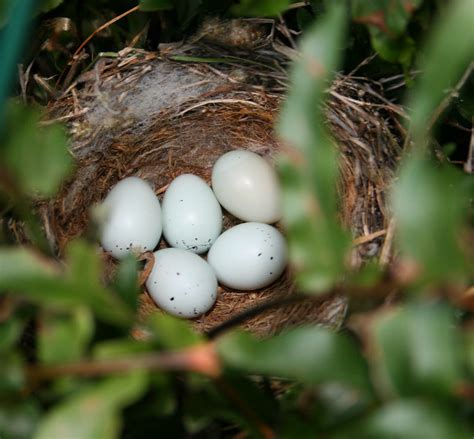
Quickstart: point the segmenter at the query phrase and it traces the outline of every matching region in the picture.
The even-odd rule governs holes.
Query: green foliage
[[[57,124],[45,127],[39,127],[40,116],[39,112],[16,103],[12,103],[8,109],[7,121],[8,131],[8,140],[0,153],[1,160],[13,175],[21,190],[28,195],[45,197],[54,195],[60,184],[70,173],[72,165],[72,159],[67,149],[66,133],[63,127]]]
[[[147,375],[141,372],[136,372],[120,376],[107,378],[85,390],[67,399],[59,406],[49,412],[46,417],[42,420],[34,437],[36,439],[47,439],[63,437],[98,439],[111,439],[117,437],[120,430],[121,423],[119,414],[121,409],[142,396],[147,386]]]
[[[390,62],[398,62],[406,68],[410,67],[414,57],[416,48],[414,41],[406,32],[411,16],[422,3],[422,0],[379,0],[375,1],[365,0],[352,1],[352,14],[355,21],[366,24],[370,33],[371,40],[373,47],[381,57]]]
[[[329,9],[324,21],[317,24],[306,36],[301,47],[302,56],[292,72],[293,87],[282,110],[279,131],[281,135],[293,148],[280,163],[280,170],[283,186],[284,218],[290,240],[290,253],[298,271],[299,286],[305,291],[312,293],[326,290],[339,281],[344,270],[344,258],[349,243],[347,233],[338,226],[336,219],[337,205],[336,186],[338,171],[336,151],[324,124],[324,107],[320,104],[324,101],[328,84],[339,62],[346,21],[346,12],[343,6],[337,4]]]
[[[82,307],[76,307],[71,312],[58,314],[45,312],[41,317],[38,333],[38,353],[39,361],[44,363],[67,362],[71,362],[81,359],[94,332],[93,322],[91,313],[88,308]]]
[[[419,81],[413,90],[409,102],[411,110],[411,128],[415,142],[421,146],[427,142],[426,127],[431,128],[433,114],[443,98],[454,87],[473,58],[474,48],[474,30],[472,24],[472,18],[474,14],[474,3],[470,0],[455,0],[445,14],[439,17],[431,37],[427,42],[423,55],[423,61],[421,67],[423,71],[423,80]]]
[[[302,54],[292,67],[290,88],[277,128],[287,145],[279,164],[284,200],[284,218],[299,289],[309,293],[325,293],[343,285],[347,292],[360,288],[374,289],[383,297],[391,292],[394,274],[375,262],[354,273],[346,267],[351,244],[348,232],[339,224],[338,157],[326,125],[324,112],[327,90],[336,70],[346,67],[348,40],[357,40],[350,19],[371,38],[372,47],[381,57],[410,69],[415,60],[421,70],[406,102],[411,114],[410,131],[413,151],[407,151],[392,190],[391,205],[396,221],[396,251],[402,261],[417,273],[410,285],[395,285],[405,295],[381,308],[369,301],[369,315],[351,310],[350,328],[337,331],[320,327],[298,327],[264,339],[234,330],[211,341],[195,331],[190,323],[167,315],[154,314],[137,322],[139,264],[133,256],[119,263],[111,281],[106,284],[98,248],[81,240],[70,242],[60,260],[46,255],[31,235],[31,246],[0,245],[0,438],[46,438],[185,437],[193,435],[204,437],[245,434],[249,437],[378,437],[455,439],[468,437],[473,428],[474,330],[472,310],[459,308],[462,286],[469,281],[468,247],[462,237],[468,235],[468,207],[473,185],[447,161],[438,164],[429,153],[430,143],[444,143],[432,126],[446,106],[442,103],[459,81],[473,55],[474,32],[469,20],[474,14],[471,0],[455,0],[447,4],[408,0],[353,0],[349,12],[344,1],[314,1],[303,7],[291,1],[242,1],[232,7],[232,1],[198,0],[141,0],[139,18],[130,16],[111,32],[115,51],[130,37],[133,20],[145,19],[145,11],[157,11],[164,29],[171,22],[186,34],[206,13],[240,16],[275,16],[282,13],[288,23],[297,23],[306,30],[299,42]],[[73,171],[64,128],[40,123],[41,113],[34,107],[5,102],[23,39],[25,24],[36,12],[31,2],[17,1],[0,36],[0,49],[4,55],[0,80],[0,123],[3,127],[0,150],[0,242],[9,236],[8,223],[12,218],[34,224],[33,203],[53,197]],[[98,13],[102,7],[114,16],[136,3],[85,1],[83,11]],[[68,17],[72,1],[46,0],[36,4],[41,11]],[[461,90],[456,109],[470,122],[469,103]],[[429,32],[427,43],[422,47],[416,35],[422,21]],[[182,58],[189,62],[229,62],[230,58]],[[425,11],[444,12],[433,26]],[[140,330],[149,337],[139,343],[129,335]],[[0,2],[0,27],[6,19],[6,2]],[[118,374],[116,366],[125,364],[135,369]]]
[[[406,161],[401,171],[399,181],[393,192],[393,205],[395,217],[398,222],[401,245],[406,255],[419,265],[422,275],[420,280],[431,282],[453,281],[465,278],[468,267],[466,255],[462,252],[461,243],[458,238],[460,232],[465,226],[465,196],[462,189],[461,176],[452,169],[445,167],[435,167],[432,161],[424,159],[417,154]]]
[[[309,327],[302,327],[273,337],[268,340],[259,340],[246,333],[237,332],[223,337],[218,344],[219,353],[228,365],[237,368],[253,373],[262,374],[280,378],[292,378],[309,384],[328,383],[341,383],[351,387],[366,395],[370,393],[369,380],[365,363],[357,349],[347,338],[328,329]],[[285,351],[285,355],[279,354]]]
[[[172,9],[173,7],[173,1],[169,0],[140,0],[139,4],[140,6],[140,10],[145,11],[165,10]]]
[[[471,436],[465,426],[460,424],[455,414],[451,413],[448,407],[429,402],[414,400],[405,400],[401,400],[390,403],[370,416],[362,424],[361,428],[352,428],[350,432],[342,437],[353,437],[353,435],[361,437],[388,437],[401,438],[410,437],[414,438],[461,439],[467,439]]]
[[[101,267],[97,251],[83,243],[76,242],[69,245],[68,258],[68,269],[63,272],[57,264],[38,255],[24,248],[0,248],[0,290],[9,290],[26,297],[36,303],[56,309],[66,310],[71,306],[86,304],[103,320],[121,325],[131,323],[132,313],[118,297],[103,287],[100,281]]]
[[[374,321],[372,347],[379,357],[372,362],[379,386],[379,391],[388,398],[396,396],[415,396],[420,393],[432,394],[440,398],[448,398],[454,395],[456,386],[462,379],[461,337],[455,325],[453,310],[444,305],[438,304],[416,304],[404,309],[399,309],[380,316]]]
[[[287,8],[292,2],[291,0],[261,0],[257,1],[253,0],[243,0],[233,7],[232,10],[235,15],[242,16],[274,16],[279,14]]]

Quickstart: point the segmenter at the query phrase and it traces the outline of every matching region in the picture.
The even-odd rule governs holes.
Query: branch
[[[179,351],[173,352],[142,354],[132,357],[101,360],[87,360],[69,363],[30,366],[27,370],[27,376],[30,381],[35,382],[53,379],[63,376],[71,375],[88,377],[108,375],[114,373],[120,373],[143,369],[169,371],[188,371],[197,372],[216,379],[221,373],[222,366],[213,343],[206,343]]]

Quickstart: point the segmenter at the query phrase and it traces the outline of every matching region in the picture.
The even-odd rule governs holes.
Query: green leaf
[[[196,16],[203,2],[202,0],[175,0],[175,7],[178,17],[181,28],[185,29],[189,24]]]
[[[10,317],[8,320],[0,323],[0,353],[4,353],[11,349],[15,345],[18,340],[20,336],[24,326],[22,321],[15,317]]]
[[[5,146],[3,160],[9,171],[15,176],[17,183],[28,195],[45,197],[54,195],[62,181],[70,174],[72,167],[72,159],[68,151],[66,133],[63,127],[57,124],[43,127],[39,126],[40,113],[32,108],[28,108],[13,102],[8,108],[8,118],[9,139]]]
[[[40,323],[38,334],[38,354],[40,361],[44,363],[65,362],[70,362],[81,359],[93,334],[94,328],[94,324],[92,316],[88,308],[82,307],[76,307],[70,312],[61,314],[44,312],[42,316]]]
[[[325,328],[313,327],[301,327],[290,331],[285,332],[266,340],[259,340],[249,334],[240,332],[229,334],[218,340],[217,348],[220,355],[228,366],[240,369],[250,373],[256,373],[276,377],[296,379],[306,383],[315,384],[331,382],[340,383],[355,389],[365,395],[370,395],[370,385],[366,365],[358,350],[352,342],[342,334],[335,333]]]
[[[193,329],[187,321],[168,315],[155,313],[150,315],[144,323],[145,330],[150,333],[151,339],[152,341],[157,343],[162,347],[166,349],[179,349],[194,345],[203,342],[204,338]]]
[[[463,380],[460,336],[454,322],[453,311],[447,306],[440,304],[424,304],[412,305],[403,310],[384,314],[377,318],[373,326],[374,345],[372,350],[374,354],[368,358],[379,390],[387,398],[399,395],[416,395],[422,392],[439,397],[452,397],[455,393],[456,386]]]
[[[128,357],[132,356],[134,354],[149,352],[151,349],[150,343],[142,341],[138,343],[134,340],[126,339],[119,339],[115,340],[109,340],[95,344],[93,351],[93,358],[101,360]]]
[[[232,9],[232,13],[237,16],[275,16],[281,13],[286,10],[292,1],[290,0],[241,0],[238,5],[235,5]]]
[[[284,220],[289,238],[290,257],[297,271],[297,281],[302,290],[312,293],[323,291],[329,288],[338,281],[345,270],[345,257],[349,242],[349,236],[341,227],[337,218],[338,203],[336,191],[338,174],[337,155],[336,149],[326,130],[323,103],[326,97],[328,82],[333,76],[342,54],[346,17],[346,11],[342,3],[334,3],[320,22],[315,25],[303,39],[301,49],[301,57],[294,67],[291,75],[292,87],[283,108],[278,127],[279,133],[289,145],[289,152],[280,159],[279,166],[282,184]]]
[[[39,7],[41,12],[44,13],[48,12],[56,8],[63,3],[64,0],[41,0]]]
[[[35,435],[35,439],[67,438],[110,439],[118,437],[121,425],[120,414],[121,409],[135,401],[143,395],[147,388],[147,375],[141,372],[107,378],[85,390],[66,399],[52,409],[43,419]]]
[[[30,400],[12,404],[3,403],[0,412],[0,437],[6,439],[29,439],[32,437],[40,418],[40,413],[36,402]]]
[[[357,21],[368,25],[374,28],[378,28],[391,38],[395,38],[405,32],[411,15],[422,3],[422,0],[355,0],[351,2],[353,18]]]
[[[400,173],[400,177],[392,193],[392,204],[395,218],[398,225],[398,235],[401,247],[406,256],[417,264],[421,271],[420,281],[429,282],[461,281],[466,276],[468,268],[467,260],[461,248],[460,235],[464,226],[464,196],[461,184],[461,176],[451,168],[445,167],[435,167],[433,163],[416,154],[405,162]]]
[[[400,400],[388,404],[378,410],[364,422],[360,428],[354,429],[344,437],[397,438],[424,439],[428,438],[433,439],[468,439],[472,437],[460,421],[459,416],[451,412],[450,408],[415,400]]]
[[[166,10],[173,9],[174,5],[172,0],[140,0],[139,2],[140,10],[146,12],[144,11],[149,11]]]
[[[122,325],[129,325],[133,320],[133,315],[119,299],[100,284],[101,268],[98,251],[79,241],[70,244],[67,253],[68,266],[65,272],[56,261],[49,260],[34,252],[20,247],[0,247],[0,290],[8,290],[24,296],[51,309],[67,309],[75,305],[87,305],[93,308],[98,317],[109,322]]]
[[[471,381],[474,381],[474,328],[470,327],[464,335],[464,344],[465,350],[464,354],[465,358],[464,358]]]
[[[426,43],[424,51],[424,60],[420,66],[422,73],[412,91],[408,104],[411,109],[411,128],[415,143],[421,145],[426,142],[426,130],[435,110],[443,98],[456,84],[472,59],[474,51],[474,28],[471,23],[474,16],[474,2],[470,0],[453,0],[444,12],[432,26],[434,30]]]
[[[127,305],[134,311],[137,309],[138,303],[139,286],[138,283],[138,263],[134,255],[130,254],[121,261],[117,269],[113,282],[112,287]]]
[[[0,363],[0,395],[6,394],[11,396],[13,392],[19,392],[23,388],[25,381],[23,366],[23,362],[20,356],[11,352],[5,355],[2,355],[2,360]]]

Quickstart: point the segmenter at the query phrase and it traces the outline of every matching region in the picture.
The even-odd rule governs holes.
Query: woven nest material
[[[226,56],[226,62],[183,62],[183,56],[203,56],[202,47],[169,48],[161,55],[127,48],[114,59],[102,59],[78,79],[61,98],[50,105],[50,119],[68,121],[71,137],[71,151],[77,161],[75,175],[65,186],[58,198],[43,204],[40,209],[50,243],[60,255],[68,241],[91,230],[90,207],[103,199],[112,186],[124,177],[135,175],[149,181],[160,197],[172,179],[183,173],[194,173],[209,182],[213,163],[225,152],[238,148],[250,149],[272,161],[278,153],[280,145],[274,134],[274,122],[287,85],[287,57],[268,47],[238,55],[240,60]],[[353,262],[357,265],[368,257],[379,255],[388,221],[384,198],[399,157],[402,131],[397,121],[401,110],[383,98],[380,85],[360,78],[339,77],[331,87],[326,119],[341,152],[341,174],[342,218],[352,230],[355,238],[365,236],[354,249]],[[261,335],[272,334],[288,326],[309,323],[323,324],[338,327],[342,322],[347,305],[344,297],[333,296],[322,299],[300,301],[272,307],[242,322],[243,327]],[[279,281],[262,290],[246,293],[220,288],[216,305],[205,315],[192,322],[198,331],[210,331],[242,312],[268,302],[291,297],[295,292],[291,274],[288,270]],[[141,316],[158,310],[145,291],[141,296]],[[225,214],[224,229],[238,223],[231,215]],[[104,254],[106,265],[112,270],[116,262]]]

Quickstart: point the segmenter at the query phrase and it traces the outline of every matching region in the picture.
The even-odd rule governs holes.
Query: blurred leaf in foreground
[[[31,401],[18,402],[6,404],[2,404],[2,408],[0,411],[0,437],[8,439],[8,438],[17,439],[30,439],[32,436],[40,419],[40,413],[39,408],[35,402],[30,400]]]
[[[173,7],[173,1],[171,0],[140,0],[139,2],[140,10],[145,11],[150,11],[163,10],[172,9]]]
[[[474,28],[473,24],[474,10],[474,0],[453,0],[445,12],[433,25],[433,31],[425,47],[423,61],[420,66],[422,73],[419,77],[416,85],[412,91],[408,105],[411,110],[411,127],[414,139],[417,144],[426,143],[426,130],[430,125],[430,121],[437,107],[443,98],[457,83],[473,58],[474,50]]]
[[[68,438],[111,439],[118,437],[121,426],[120,410],[142,396],[147,387],[147,376],[141,372],[136,372],[125,375],[107,378],[88,389],[72,396],[53,408],[51,412],[44,417],[35,436],[35,439]]]
[[[0,247],[0,291],[8,290],[22,295],[35,302],[54,309],[63,309],[68,310],[71,305],[86,305],[92,307],[99,318],[114,323],[122,325],[131,323],[133,315],[120,299],[102,286],[100,261],[96,249],[82,242],[74,242],[69,245],[67,253],[67,267],[65,271],[56,261],[45,258],[31,250],[18,247]]]
[[[392,202],[395,218],[397,222],[400,242],[404,254],[419,266],[421,273],[421,280],[428,282],[461,282],[465,279],[468,268],[467,257],[463,253],[461,245],[461,238],[465,224],[464,205],[465,196],[462,189],[461,176],[454,170],[447,167],[435,167],[434,163],[417,154],[406,161],[401,171],[400,177],[392,193]]]
[[[289,0],[261,0],[257,1],[253,0],[242,0],[237,4],[232,9],[233,14],[237,16],[275,16],[281,13],[286,10],[289,5],[293,1]]]
[[[326,130],[323,103],[327,93],[327,89],[341,58],[347,17],[344,5],[338,2],[329,7],[327,13],[303,38],[301,48],[301,57],[295,65],[291,74],[292,86],[282,111],[279,124],[279,133],[288,144],[286,155],[280,158],[280,169],[283,191],[284,220],[288,233],[291,260],[297,270],[297,278],[300,288],[311,293],[323,291],[329,288],[338,281],[345,270],[345,256],[349,243],[349,235],[341,229],[337,217],[337,196],[336,191],[338,174],[337,155],[336,149]]]
[[[357,391],[366,396],[372,394],[366,365],[364,360],[354,344],[342,334],[335,333],[328,329],[316,327],[301,327],[290,331],[285,332],[266,340],[259,340],[246,333],[237,332],[222,337],[218,342],[218,350],[227,365],[251,373],[257,373],[276,377],[297,379],[303,382],[312,384],[329,383],[341,383]]]
[[[2,159],[2,165],[7,167],[7,171],[15,177],[16,183],[27,195],[45,197],[54,195],[64,178],[68,176],[72,168],[72,158],[68,152],[66,132],[61,125],[40,126],[40,115],[38,111],[16,103],[11,103],[8,108],[8,126],[7,141],[0,155]]]
[[[406,32],[410,19],[415,10],[421,5],[422,0],[406,0],[402,1],[382,0],[354,0],[351,4],[353,18],[356,22],[367,25],[371,38],[372,46],[382,58],[390,62],[398,62],[406,69],[410,68],[415,52],[415,46],[414,42]]]
[[[168,350],[174,350],[192,346],[204,341],[204,338],[194,330],[192,328],[188,321],[184,320],[168,315],[155,313],[150,315],[144,323],[144,329],[149,333],[151,341]]]
[[[72,362],[81,358],[93,334],[93,318],[88,308],[84,307],[75,307],[71,312],[62,314],[44,312],[41,319],[38,334],[38,354],[39,358],[43,363],[66,362]]]
[[[133,254],[129,254],[120,262],[115,275],[112,286],[113,288],[128,306],[134,311],[138,308],[138,296],[139,292],[138,279],[138,262]]]
[[[353,428],[348,431],[347,435],[338,435],[335,437],[344,438],[360,437],[373,438],[393,438],[468,439],[473,437],[462,424],[458,416],[446,407],[418,400],[402,400],[392,402],[379,409],[364,422],[363,421],[360,428]]]
[[[446,305],[438,304],[414,304],[406,308],[378,315],[373,323],[372,330],[373,339],[370,349],[369,361],[372,371],[372,375],[380,393],[386,398],[392,398],[396,396],[416,396],[422,394],[432,395],[441,398],[452,398],[455,394],[456,386],[463,381],[462,364],[462,347],[460,343],[459,333],[456,328],[452,309]]]

